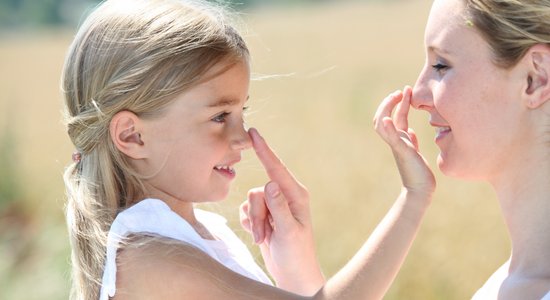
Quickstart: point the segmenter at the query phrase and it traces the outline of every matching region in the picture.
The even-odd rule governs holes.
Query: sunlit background
[[[259,129],[291,170],[310,190],[319,259],[327,276],[331,276],[351,258],[389,208],[399,192],[400,180],[389,149],[372,130],[372,117],[378,104],[387,94],[408,84],[412,86],[423,63],[423,31],[431,0],[329,1],[239,1],[234,7],[242,19],[241,27],[252,53],[254,78],[251,88],[249,124]],[[92,9],[94,2],[70,0],[0,0],[0,299],[67,299],[70,285],[68,240],[63,217],[64,202],[63,171],[71,159],[72,148],[61,121],[62,102],[59,79],[66,50],[84,14]],[[486,184],[447,179],[436,169],[438,189],[413,248],[386,299],[468,299],[506,258],[510,247],[494,194]],[[237,208],[249,188],[265,184],[267,180],[259,163],[252,153],[246,153],[238,169],[239,175],[228,200],[208,207],[226,216],[237,233],[251,246],[251,239],[239,228]],[[426,113],[412,112],[410,125],[418,132],[422,150],[433,167],[438,150],[433,143],[434,131],[428,126]],[[261,261],[257,248],[251,247]]]

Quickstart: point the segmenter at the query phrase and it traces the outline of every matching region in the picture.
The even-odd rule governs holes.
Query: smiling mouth
[[[232,166],[223,165],[219,165],[214,167],[215,170],[228,173],[234,175],[236,173],[234,168],[230,167]]]
[[[451,128],[447,126],[437,126],[439,127],[435,127],[436,134],[438,135],[446,133],[451,131]]]
[[[436,142],[440,140],[446,136],[452,131],[450,127],[448,126],[435,126],[435,130],[436,134],[435,138]]]

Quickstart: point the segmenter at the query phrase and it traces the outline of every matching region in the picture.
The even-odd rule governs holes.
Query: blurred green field
[[[423,63],[423,29],[431,1],[427,0],[352,2],[264,9],[243,14],[246,37],[252,52],[255,77],[251,90],[249,125],[259,128],[286,164],[310,190],[319,258],[327,276],[333,275],[355,253],[391,205],[399,192],[400,182],[390,151],[372,130],[372,118],[377,105],[385,95],[407,84],[412,85]],[[70,160],[72,148],[61,123],[61,95],[59,91],[59,77],[65,53],[74,32],[58,30],[19,34],[1,33],[0,38],[0,299],[67,299],[69,287],[69,250],[63,216],[64,194],[62,175],[64,167]],[[437,193],[412,250],[386,299],[468,299],[485,280],[506,258],[510,247],[494,193],[483,183],[464,182],[444,177],[435,169],[438,185]],[[225,215],[246,241],[251,242],[239,228],[237,208],[249,188],[264,184],[267,180],[253,153],[247,153],[238,170],[239,174],[229,200],[208,207]],[[410,125],[418,132],[422,150],[433,167],[438,150],[432,142],[434,133],[427,123],[427,114],[413,111]]]

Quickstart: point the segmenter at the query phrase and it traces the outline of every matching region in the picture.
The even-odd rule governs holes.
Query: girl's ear
[[[550,99],[550,46],[539,44],[530,48],[524,58],[524,60],[528,68],[527,83],[526,81],[527,87],[524,93],[525,103],[529,108],[534,109],[539,107]]]
[[[140,120],[138,116],[129,111],[120,111],[112,117],[110,124],[110,134],[113,142],[117,149],[129,157],[135,159],[141,159],[145,158],[145,150],[144,143],[141,137],[140,129]]]

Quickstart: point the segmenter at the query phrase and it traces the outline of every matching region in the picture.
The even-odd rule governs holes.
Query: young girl
[[[289,172],[255,129],[244,131],[243,112],[247,100],[250,73],[248,51],[244,41],[219,10],[203,3],[172,0],[107,0],[86,19],[70,48],[63,74],[63,85],[68,133],[77,150],[65,175],[68,197],[67,216],[72,248],[73,276],[73,299],[282,299],[380,299],[389,287],[411,245],[434,188],[433,176],[416,150],[414,134],[406,134],[406,110],[399,113],[401,138],[393,126],[387,128],[396,135],[382,135],[393,146],[404,184],[402,192],[389,213],[355,257],[331,279],[325,281],[316,259],[309,212],[309,193]],[[250,147],[254,149],[271,180],[264,188],[252,190],[241,211],[242,223],[260,246],[267,269],[276,283],[276,288],[220,216],[193,208],[193,203],[219,201],[226,197],[242,152]]]
[[[550,173],[550,0],[521,1],[510,0],[435,0],[431,11],[425,33],[427,61],[418,78],[412,99],[403,99],[402,106],[411,106],[429,112],[430,124],[436,128],[435,141],[441,151],[438,157],[438,166],[444,174],[461,178],[487,181],[495,189],[512,242],[512,252],[509,260],[500,267],[474,295],[474,299],[550,299]],[[391,123],[389,112],[401,100],[399,95],[395,100],[383,102],[379,108],[389,113],[379,116]]]

